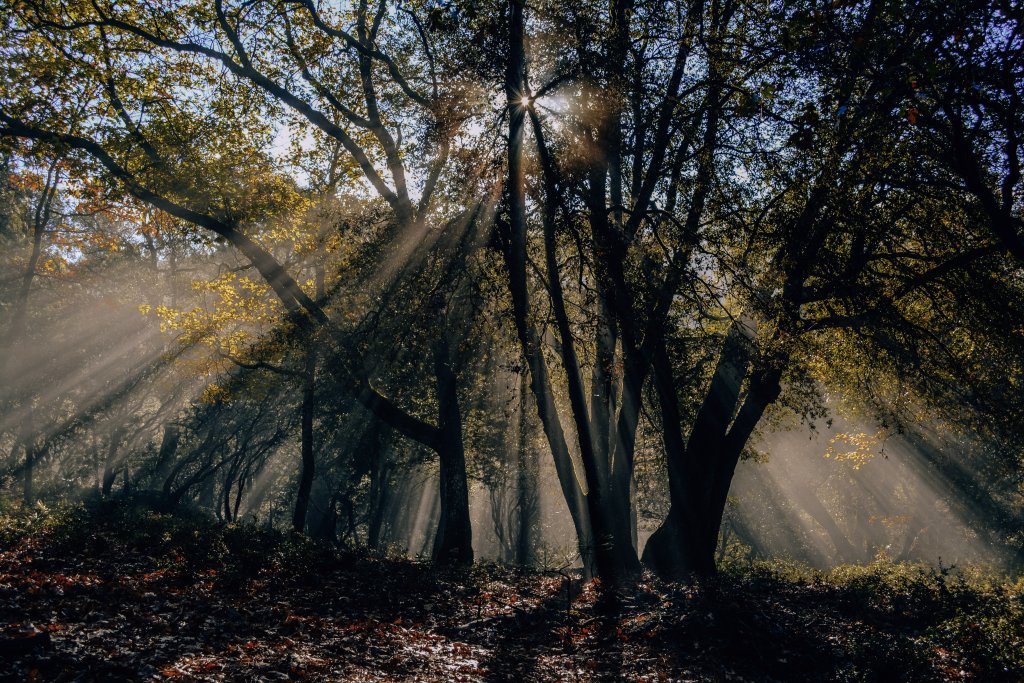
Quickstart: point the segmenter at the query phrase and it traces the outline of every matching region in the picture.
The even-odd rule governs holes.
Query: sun
[[[524,108],[529,108],[531,104],[531,98],[524,95],[520,100],[520,105]]]

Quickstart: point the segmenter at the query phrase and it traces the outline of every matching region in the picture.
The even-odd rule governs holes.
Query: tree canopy
[[[868,559],[882,545],[929,553],[924,508],[939,505],[964,539],[985,539],[989,560],[1021,563],[1021,383],[1024,379],[1022,174],[1024,55],[1021,15],[1006,2],[708,0],[319,2],[314,0],[0,0],[0,154],[0,236],[3,246],[0,424],[8,488],[19,482],[24,497],[144,492],[160,510],[196,504],[228,520],[257,516],[341,543],[382,547],[392,542],[445,563],[471,563],[486,539],[503,560],[535,565],[556,548],[613,585],[648,568],[668,578],[713,574],[734,539],[758,553],[789,516],[806,521],[790,550],[826,543],[830,559]],[[800,465],[782,435],[786,430],[837,435]],[[799,467],[800,494],[756,474],[765,459]],[[897,452],[900,464],[882,475],[877,453]],[[869,535],[867,517],[890,520]]]

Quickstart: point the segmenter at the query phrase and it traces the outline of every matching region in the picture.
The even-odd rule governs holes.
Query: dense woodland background
[[[0,477],[5,505],[120,498],[140,501],[158,512],[205,511],[222,521],[283,527],[348,548],[392,552],[463,565],[480,558],[540,569],[581,568],[614,586],[649,568],[665,579],[712,575],[722,563],[781,556],[821,567],[885,558],[993,565],[1016,573],[1024,556],[1022,467],[1024,240],[1022,181],[1024,38],[1019,10],[1009,2],[657,0],[499,2],[252,0],[3,0],[0,4]]]

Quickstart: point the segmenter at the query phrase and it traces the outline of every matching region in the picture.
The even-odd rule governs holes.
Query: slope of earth
[[[599,598],[603,587],[568,573],[526,573],[490,566],[444,572],[415,562],[343,553],[258,526],[223,526],[198,517],[169,517],[120,506],[24,512],[0,519],[0,681],[285,681],[1024,681],[1024,608],[1020,583],[883,562],[822,575],[778,566],[750,565],[699,585],[666,584],[647,577],[618,595],[617,606]]]

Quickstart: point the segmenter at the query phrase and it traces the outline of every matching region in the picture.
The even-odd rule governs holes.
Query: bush
[[[32,506],[26,506],[19,502],[4,502],[0,512],[0,548],[12,548],[30,538],[39,537],[46,537],[48,542],[59,550],[68,553],[81,552],[88,548],[92,539],[89,526],[89,512],[82,503],[61,503],[52,507],[39,502]]]
[[[722,579],[754,592],[770,593],[802,586],[813,586],[819,593],[818,600],[837,607],[858,627],[850,631],[845,653],[851,664],[843,681],[930,680],[932,668],[942,652],[959,671],[960,666],[981,681],[1018,681],[1024,664],[1024,577],[1013,580],[990,568],[973,566],[962,569],[941,564],[937,568],[921,563],[895,562],[882,555],[866,565],[841,565],[825,573],[783,560],[739,562],[729,565]]]
[[[952,591],[952,607],[950,615],[928,631],[926,637],[934,646],[949,649],[957,648],[974,654],[973,667],[977,676],[983,680],[1003,681],[1019,680],[1019,672],[1024,671],[1024,605],[1021,600],[1024,595],[1024,579],[1019,579],[1014,583],[992,584],[990,575],[979,580],[960,576]]]
[[[282,540],[281,532],[271,527],[248,523],[228,525],[222,528],[223,545],[225,549],[220,581],[226,587],[233,590],[246,588],[249,582],[274,565]]]

